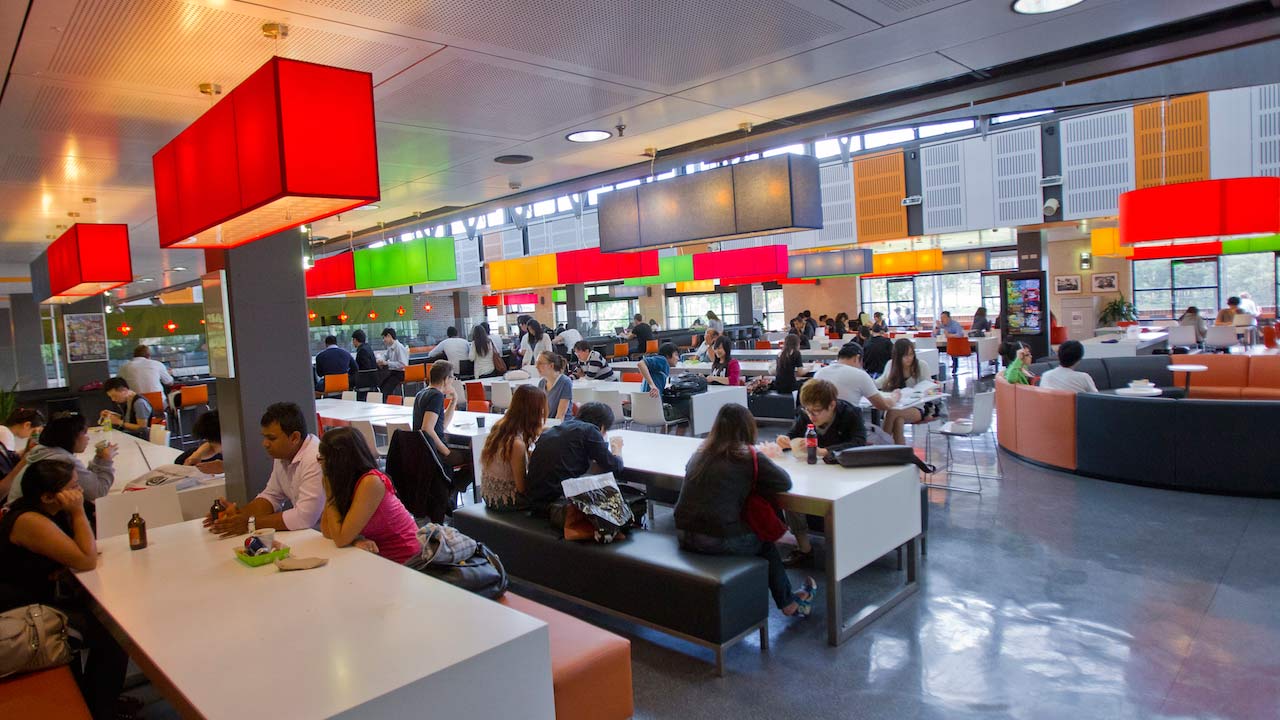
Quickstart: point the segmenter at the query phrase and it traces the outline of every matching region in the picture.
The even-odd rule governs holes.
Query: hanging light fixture
[[[396,312],[397,316],[404,316],[406,311],[403,305],[397,307]]]
[[[69,303],[105,292],[133,281],[127,224],[96,224],[76,223],[64,232],[32,264],[33,292],[38,302]]]
[[[349,316],[345,312],[341,312],[338,317],[340,321],[340,322],[345,323],[348,319]]]
[[[131,332],[133,328],[126,323],[128,322],[122,322],[122,324],[118,326],[117,330],[123,335],[127,336]]]
[[[380,315],[374,310],[370,310],[367,315],[370,320],[376,320]]]
[[[178,325],[172,320],[169,320],[164,327],[168,332],[173,333],[178,329]]]
[[[423,307],[424,311],[430,313],[432,310],[433,306],[428,302],[423,305]]]
[[[318,317],[317,313],[313,310],[312,310],[308,312],[308,317],[309,321],[314,321]]]

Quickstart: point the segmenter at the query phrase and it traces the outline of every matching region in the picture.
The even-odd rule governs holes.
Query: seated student
[[[893,343],[893,354],[888,369],[877,380],[877,389],[891,392],[913,387],[918,384],[930,381],[929,371],[925,363],[920,362],[916,355],[913,341],[908,338],[900,338]],[[937,411],[931,402],[922,407],[894,408],[886,412],[883,425],[885,431],[891,433],[896,444],[905,444],[905,425],[923,422],[936,416]]]
[[[324,392],[325,377],[329,375],[348,375],[349,379],[353,379],[358,368],[355,357],[350,353],[337,345],[337,338],[333,335],[329,335],[324,338],[325,348],[316,355],[314,362],[314,370],[318,378],[315,382],[315,391]]]
[[[710,353],[713,360],[711,371],[706,378],[709,383],[736,386],[743,385],[739,361],[732,358],[732,345],[727,337],[721,336],[712,347]]]
[[[950,312],[945,310],[940,313],[940,319],[935,323],[934,330],[934,334],[940,336],[944,336],[948,338],[962,338],[966,337],[963,327],[958,322],[953,319]],[[951,358],[952,366],[951,372],[953,377],[957,374],[959,358],[954,356]]]
[[[1221,310],[1216,317],[1214,324],[1218,326],[1234,326],[1236,314],[1240,312],[1240,299],[1235,296],[1230,296],[1227,301],[1227,306]]]
[[[505,363],[503,363],[503,371],[498,371],[498,365],[501,361],[502,350],[500,340],[496,343],[492,340],[485,324],[483,323],[473,328],[468,356],[473,364],[473,373],[476,378],[496,377],[504,374],[505,368]]]
[[[321,533],[340,547],[352,545],[402,564],[418,554],[420,550],[415,520],[400,501],[388,476],[381,472],[365,438],[358,432],[348,427],[337,427],[326,432],[320,442],[317,456],[322,472],[326,500],[321,518]]]
[[[471,458],[469,451],[449,447],[445,441],[445,430],[450,424],[457,406],[457,398],[452,381],[452,365],[447,361],[436,361],[430,367],[428,378],[429,385],[416,395],[412,415],[412,429],[423,431],[443,462],[453,467],[463,466],[470,462]],[[446,400],[453,400],[446,409]]]
[[[464,338],[460,337],[456,327],[451,326],[446,329],[447,338],[435,345],[426,358],[431,361],[443,358],[450,362],[455,373],[460,372],[461,361],[469,359],[471,351],[470,343]]]
[[[584,341],[578,341],[572,348],[577,361],[572,364],[570,373],[578,379],[611,380],[614,375],[613,369],[606,359],[597,351],[593,350],[590,344]]]
[[[873,332],[877,331],[883,333],[887,332],[887,324],[886,324],[883,312],[878,311],[873,314],[871,323],[870,324]]]
[[[634,323],[623,336],[626,340],[635,340],[639,341],[639,351],[644,352],[648,341],[653,340],[654,338],[652,326],[644,321],[641,314],[637,313],[634,317]]]
[[[695,356],[698,360],[703,361],[710,362],[710,350],[716,339],[720,337],[721,333],[713,328],[710,328],[705,331],[703,342],[697,348],[695,352]]]
[[[886,412],[892,408],[893,403],[878,391],[875,382],[862,367],[862,346],[852,341],[839,348],[837,362],[821,368],[813,375],[814,379],[827,381],[836,387],[838,397],[855,408],[860,408],[861,399],[866,398],[874,409]]]
[[[811,349],[811,345],[807,331],[805,322],[803,316],[797,316],[790,321],[790,327],[788,333],[793,334],[798,336],[801,349],[807,350]]]
[[[326,498],[318,455],[319,439],[314,435],[308,434],[301,409],[294,403],[281,402],[269,405],[260,420],[264,448],[273,461],[273,468],[264,490],[242,509],[224,499],[227,510],[219,521],[205,518],[204,523],[211,531],[223,537],[245,534],[249,517],[254,517],[258,529],[296,530],[318,527]]]
[[[978,307],[975,312],[973,318],[970,328],[971,331],[976,331],[987,332],[993,329],[992,321],[988,318],[986,307]]]
[[[1084,347],[1079,341],[1069,340],[1060,345],[1058,349],[1059,366],[1047,371],[1041,376],[1040,387],[1045,388],[1063,390],[1078,393],[1084,392],[1097,394],[1098,390],[1093,379],[1089,374],[1074,370],[1074,368],[1084,356]]]
[[[193,466],[208,474],[221,474],[224,469],[221,442],[220,423],[218,411],[213,410],[204,413],[197,418],[192,428],[193,435],[202,441],[201,445],[191,451],[182,454],[175,460],[175,464]]]
[[[675,508],[674,518],[681,549],[706,554],[727,554],[763,557],[768,563],[768,585],[775,604],[787,616],[808,618],[817,585],[812,578],[807,577],[798,593],[793,591],[776,544],[760,540],[742,518],[747,500],[754,486],[757,493],[767,496],[784,492],[792,488],[788,474],[769,458],[755,449],[757,425],[749,410],[742,405],[730,404],[721,408],[706,439],[687,462],[685,479]]]
[[[541,435],[547,418],[547,395],[533,385],[520,385],[514,389],[510,406],[486,436],[481,456],[481,494],[487,508],[496,511],[512,511],[529,509],[527,474],[530,450]]]
[[[558,352],[562,349],[566,351],[570,351],[575,347],[577,343],[583,340],[582,334],[576,328],[566,328],[558,333],[554,338],[552,342],[553,346],[560,346],[555,350]]]
[[[1012,384],[1031,384],[1035,376],[1028,368],[1032,361],[1030,348],[1026,343],[1019,341],[1008,341],[1002,344],[1000,352],[1005,364],[1004,378]]]
[[[875,326],[870,326],[868,330],[868,336],[863,344],[862,368],[872,375],[877,376],[882,374],[884,369],[891,359],[893,352],[893,341],[885,335],[885,331],[883,327],[877,330]]]
[[[129,388],[128,384],[123,378],[115,377],[107,380],[103,386],[108,397],[117,407],[119,411],[103,410],[99,417],[99,423],[110,422],[112,427],[145,440],[149,438],[149,427],[153,409],[149,401]]]
[[[1185,312],[1178,319],[1179,325],[1186,326],[1190,326],[1195,328],[1195,343],[1202,343],[1207,332],[1207,324],[1204,318],[1200,315],[1197,307],[1193,306],[1189,306]]]
[[[600,402],[587,402],[580,407],[578,415],[542,432],[532,452],[526,474],[526,483],[529,502],[535,514],[545,515],[550,504],[564,497],[561,481],[595,472],[621,472],[623,465],[622,459],[613,453],[604,436],[615,420],[611,407]]]
[[[544,327],[536,320],[530,319],[526,325],[527,333],[521,341],[522,370],[533,371],[538,357],[542,352],[553,352],[552,342]]]
[[[38,436],[45,424],[44,416],[38,410],[24,407],[15,407],[0,427],[0,446],[11,452],[20,453],[25,450],[32,435]]]
[[[851,447],[860,447],[866,444],[866,431],[860,410],[846,401],[839,398],[837,389],[831,382],[814,378],[801,387],[799,397],[800,401],[795,420],[788,433],[777,437],[776,442],[784,450],[791,450],[791,438],[804,438],[809,424],[813,424],[818,440],[818,456],[823,459],[832,453]],[[788,511],[786,515],[788,523],[797,541],[797,548],[784,562],[789,566],[802,566],[812,562],[813,550],[808,534],[807,518],[802,514]]]
[[[672,367],[679,363],[679,352],[674,343],[667,342],[660,345],[658,354],[644,357],[641,362],[637,364],[637,369],[643,377],[642,392],[646,392],[652,397],[659,397],[667,385]]]
[[[72,464],[76,472],[76,480],[86,499],[93,501],[107,494],[114,482],[114,459],[118,453],[118,446],[114,443],[109,443],[96,451],[87,468],[77,455],[84,452],[89,446],[86,418],[77,414],[70,414],[52,419],[42,433],[36,446],[29,449],[24,458],[28,468],[35,463],[46,460],[56,460]],[[20,471],[13,479],[7,494],[10,504],[22,497],[22,475],[24,471]]]
[[[798,386],[797,376],[807,375],[808,371],[803,368],[803,362],[800,350],[799,336],[792,334],[788,334],[783,341],[783,345],[775,364],[775,377],[772,384],[772,391],[782,393],[792,393]]]
[[[568,366],[564,357],[551,352],[542,352],[539,357],[535,366],[539,375],[538,388],[546,392],[550,416],[557,419],[572,417],[573,395],[573,382],[565,373]]]
[[[94,718],[116,718],[118,698],[123,689],[129,658],[78,595],[57,593],[58,581],[68,572],[82,572],[95,569],[98,561],[98,550],[86,511],[85,494],[78,484],[75,465],[59,460],[33,462],[23,475],[21,498],[10,505],[0,522],[0,568],[4,568],[0,582],[0,612],[35,604],[47,604],[67,613],[70,626],[78,632],[89,655],[82,673],[76,666],[77,683]]]

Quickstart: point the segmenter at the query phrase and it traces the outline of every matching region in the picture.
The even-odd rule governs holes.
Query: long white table
[[[740,361],[761,361],[775,363],[781,349],[760,350],[750,349],[745,350],[734,350],[732,354],[734,358]],[[838,350],[810,349],[812,350],[802,350],[800,352],[804,362],[820,361],[825,362],[835,361],[838,357]]]
[[[540,621],[362,550],[337,547],[313,530],[277,533],[277,539],[292,547],[294,556],[328,558],[327,567],[285,574],[270,566],[249,569],[234,559],[232,550],[243,543],[243,537],[219,541],[196,521],[149,529],[149,547],[131,552],[124,534],[100,542],[99,568],[76,576],[106,617],[108,625],[144,671],[184,716],[211,718],[395,718],[419,716],[485,718],[512,717],[552,720],[554,711],[547,626]],[[475,678],[502,678],[477,691]]]
[[[792,490],[778,498],[786,509],[824,518],[826,545],[826,612],[829,644],[839,645],[916,591],[916,540],[921,534],[920,485],[915,466],[907,465],[849,469],[822,463],[812,465],[792,459],[788,453],[776,462],[791,475]],[[702,442],[695,438],[625,431],[610,432],[623,438],[624,479],[669,491],[678,491],[683,483],[686,463]],[[841,610],[841,581],[887,553],[906,545],[906,583],[888,598],[867,607],[846,621]]]
[[[1084,358],[1132,357],[1142,355],[1151,355],[1156,348],[1167,347],[1168,332],[1162,331],[1154,332],[1141,332],[1137,338],[1131,338],[1124,336],[1097,336],[1083,340]]]
[[[770,375],[774,373],[774,361],[758,361],[746,360],[739,361],[740,371],[743,376]],[[672,368],[673,375],[681,371],[705,374],[710,374],[713,365],[708,362],[692,362],[682,361]],[[638,361],[619,361],[611,363],[615,371],[638,372]]]
[[[118,445],[118,453],[113,463],[114,481],[107,494],[112,495],[122,493],[131,482],[159,466],[173,464],[182,451],[165,445],[157,445],[117,430],[105,432],[99,427],[89,428],[90,446],[78,456],[87,466],[96,451],[96,444],[103,439]],[[226,495],[225,476],[218,475],[202,477],[200,484],[178,491],[177,495],[184,519],[202,518],[215,499]]]

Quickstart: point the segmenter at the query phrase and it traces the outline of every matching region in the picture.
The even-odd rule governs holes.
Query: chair
[[[943,423],[937,433],[947,438],[947,467],[948,477],[955,476],[976,477],[978,482],[977,489],[965,488],[939,484],[926,483],[927,487],[982,495],[982,475],[976,451],[975,437],[986,435],[990,431],[995,405],[995,391],[975,393],[972,416],[968,420],[950,421]],[[958,472],[953,471],[954,461],[952,446],[952,438],[969,438],[974,466],[974,473]],[[993,479],[1001,479],[997,474]],[[998,451],[996,455],[998,461]]]
[[[97,539],[100,540],[127,533],[127,525],[135,511],[143,517],[149,529],[183,522],[181,507],[175,485],[166,485],[102,496],[94,502],[96,515]]]
[[[182,414],[183,410],[200,406],[204,406],[205,410],[209,411],[209,394],[208,385],[204,384],[183,386],[177,396],[177,400],[175,404],[174,413],[177,436],[180,440],[184,440],[189,436],[183,431]]]
[[[629,343],[615,343],[613,347],[613,352],[609,359],[611,360],[626,359],[629,357]]]
[[[404,380],[401,387],[402,394],[407,395],[409,394],[407,386],[411,384],[420,384],[425,386],[427,379],[427,365],[420,363],[413,363],[405,367],[404,372]]]
[[[366,394],[365,402],[376,404],[382,404],[384,395],[380,392],[370,392]]]
[[[755,350],[772,350],[772,345],[770,341],[764,340],[756,340],[755,343]]]
[[[411,396],[407,395],[402,398],[401,404],[404,406],[411,407],[415,404],[416,396]]]
[[[661,397],[652,397],[647,393],[634,391],[631,395],[631,406],[632,410],[631,423],[646,426],[661,428],[664,435],[669,427],[687,422],[687,418],[681,418],[674,420],[667,420],[663,408],[663,403]]]
[[[1068,328],[1064,326],[1053,326],[1050,333],[1051,339],[1051,344],[1055,346],[1060,345],[1069,339]]]
[[[387,448],[378,445],[371,421],[365,420],[355,420],[350,422],[350,427],[364,437],[370,449],[376,457],[384,457],[386,453]]]
[[[1273,349],[1277,348],[1277,332],[1275,326],[1271,325],[1262,328],[1262,333],[1263,343],[1266,348]]]
[[[324,386],[323,395],[327,397],[329,396],[338,395],[351,389],[350,387],[348,375],[344,374],[324,375]]]
[[[1229,326],[1215,326],[1208,327],[1204,342],[1205,349],[1226,349],[1239,344],[1239,339],[1236,333],[1236,328]]]
[[[492,383],[491,388],[492,399],[491,406],[496,409],[503,410],[507,409],[510,405],[512,401],[512,390],[509,382],[502,381]]]
[[[469,406],[472,401],[484,401],[488,399],[485,390],[484,385],[478,381],[464,383],[466,394],[466,399]]]
[[[452,406],[453,408],[454,403],[453,399],[447,397],[444,401],[444,410],[447,412]]]
[[[1198,343],[1196,336],[1196,328],[1192,326],[1179,325],[1168,328],[1168,343],[1170,348],[1178,346],[1196,346]]]
[[[489,413],[492,408],[490,401],[484,400],[473,400],[468,402],[468,411],[478,413]]]
[[[968,338],[962,337],[947,337],[946,342],[946,353],[951,359],[973,357],[972,346]],[[975,374],[977,370],[975,361]]]
[[[348,401],[356,402],[358,398],[356,392],[348,390],[341,393],[341,400]]]
[[[399,395],[386,395],[385,398],[385,404],[398,405],[404,405],[403,401],[405,396]]]
[[[644,380],[643,375],[638,372],[621,372],[621,382],[643,382]]]
[[[389,439],[395,432],[402,430],[408,432],[412,430],[410,423],[386,423],[386,432]]]
[[[646,344],[644,351],[645,354],[656,354],[659,348],[659,344],[658,340],[648,340]]]
[[[622,395],[621,391],[615,390],[595,390],[595,401],[609,406],[613,412],[615,420],[615,425],[627,423],[627,419],[625,415],[622,400]]]
[[[1125,328],[1138,325],[1137,321],[1117,321],[1116,326],[1119,328]]]
[[[146,398],[156,415],[162,414],[164,410],[164,394],[161,392],[138,393]]]
[[[592,402],[596,400],[596,391],[592,388],[582,387],[584,388],[575,388],[573,392],[574,398],[574,402],[578,404],[584,404],[588,402]]]

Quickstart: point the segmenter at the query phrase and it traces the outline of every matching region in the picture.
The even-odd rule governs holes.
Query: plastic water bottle
[[[818,441],[815,427],[811,422],[807,427],[805,435],[805,442],[807,454],[807,463],[812,465],[817,463],[818,455],[817,457]]]

